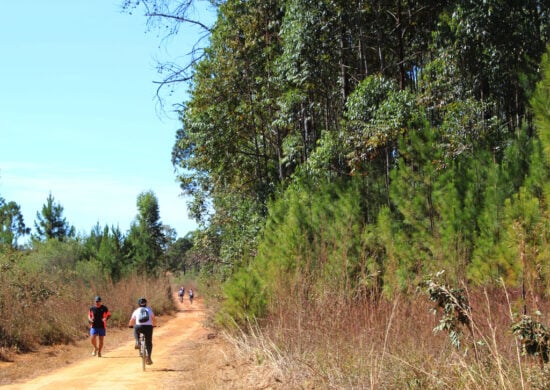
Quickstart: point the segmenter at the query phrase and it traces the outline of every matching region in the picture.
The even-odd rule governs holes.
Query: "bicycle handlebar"
[[[134,326],[133,325],[129,325],[128,328],[133,328]],[[158,327],[161,325],[151,325],[154,327]]]

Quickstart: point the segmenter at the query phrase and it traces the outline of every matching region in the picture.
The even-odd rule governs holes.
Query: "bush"
[[[262,284],[256,273],[247,268],[243,268],[236,273],[224,286],[224,292],[225,300],[217,319],[220,324],[231,327],[233,322],[241,326],[246,325],[249,320],[262,317],[264,315],[266,307],[266,299]],[[227,321],[231,318],[230,322]]]

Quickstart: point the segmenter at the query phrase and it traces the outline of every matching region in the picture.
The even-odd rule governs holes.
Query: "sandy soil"
[[[280,383],[271,375],[248,375],[256,370],[255,365],[249,360],[235,357],[235,352],[224,339],[203,326],[205,313],[201,300],[196,298],[192,305],[186,300],[182,303],[177,302],[178,312],[168,319],[159,319],[160,326],[154,329],[152,361],[155,363],[142,371],[140,359],[134,346],[130,328],[124,331],[108,330],[102,358],[92,357],[89,340],[84,341],[77,346],[67,347],[62,351],[42,351],[42,355],[35,356],[34,360],[50,360],[57,368],[39,368],[32,370],[32,358],[28,358],[28,364],[25,357],[14,362],[0,364],[0,386],[1,390],[16,389],[137,389],[251,389],[280,388]],[[21,371],[26,367],[29,371],[25,379],[10,380],[9,375],[18,372],[17,378],[21,378]]]

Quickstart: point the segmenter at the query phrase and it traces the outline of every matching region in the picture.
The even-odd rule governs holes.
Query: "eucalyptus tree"
[[[494,99],[497,104],[495,113],[506,122],[510,130],[520,126],[526,113],[525,109],[530,93],[534,87],[538,66],[548,40],[550,3],[546,1],[534,0],[515,2],[500,0],[491,0],[483,1],[470,0],[458,2],[455,6],[452,16],[443,23],[447,28],[448,38],[441,41],[440,46],[451,46],[459,62],[458,71],[474,97],[480,100]]]
[[[40,241],[51,239],[62,241],[75,236],[75,227],[70,225],[63,216],[64,207],[60,204],[56,202],[52,194],[50,192],[40,212],[36,212],[35,228],[35,232],[32,237]]]
[[[233,253],[241,253],[252,242],[266,211],[267,202],[286,173],[281,165],[282,145],[284,134],[273,122],[273,113],[278,109],[274,98],[280,94],[278,85],[273,78],[273,64],[280,50],[278,32],[280,21],[280,11],[275,1],[227,1],[220,8],[220,15],[212,31],[210,47],[205,51],[205,57],[196,65],[190,99],[181,112],[183,127],[178,131],[173,151],[173,163],[177,167],[182,190],[192,198],[191,209],[193,214],[203,226],[218,232],[228,247],[239,247]],[[255,226],[246,225],[245,220]]]
[[[378,73],[389,79],[395,80],[401,89],[413,86],[415,81],[416,73],[430,59],[432,36],[441,20],[441,16],[452,11],[452,1],[446,0],[416,0],[410,1],[394,0],[357,1],[357,16],[356,39],[358,51],[357,58],[361,58],[366,76]]]

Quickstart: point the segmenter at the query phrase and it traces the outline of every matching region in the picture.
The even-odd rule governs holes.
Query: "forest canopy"
[[[252,271],[267,291],[274,286],[274,273],[286,284],[290,268],[312,273],[311,284],[323,284],[336,267],[342,270],[340,282],[351,296],[364,291],[389,293],[413,287],[426,274],[444,269],[448,278],[480,284],[492,283],[501,278],[512,285],[526,282],[544,294],[548,293],[547,226],[547,97],[541,77],[549,31],[549,5],[546,1],[505,2],[501,1],[360,1],[217,1],[217,20],[208,30],[209,42],[186,68],[191,98],[181,103],[181,125],[173,150],[173,163],[178,169],[182,191],[193,198],[189,209],[201,225],[200,241],[212,263],[211,271],[225,278],[243,267]],[[150,19],[185,23],[185,5],[178,2],[147,1]],[[168,72],[165,83],[174,80]]]

